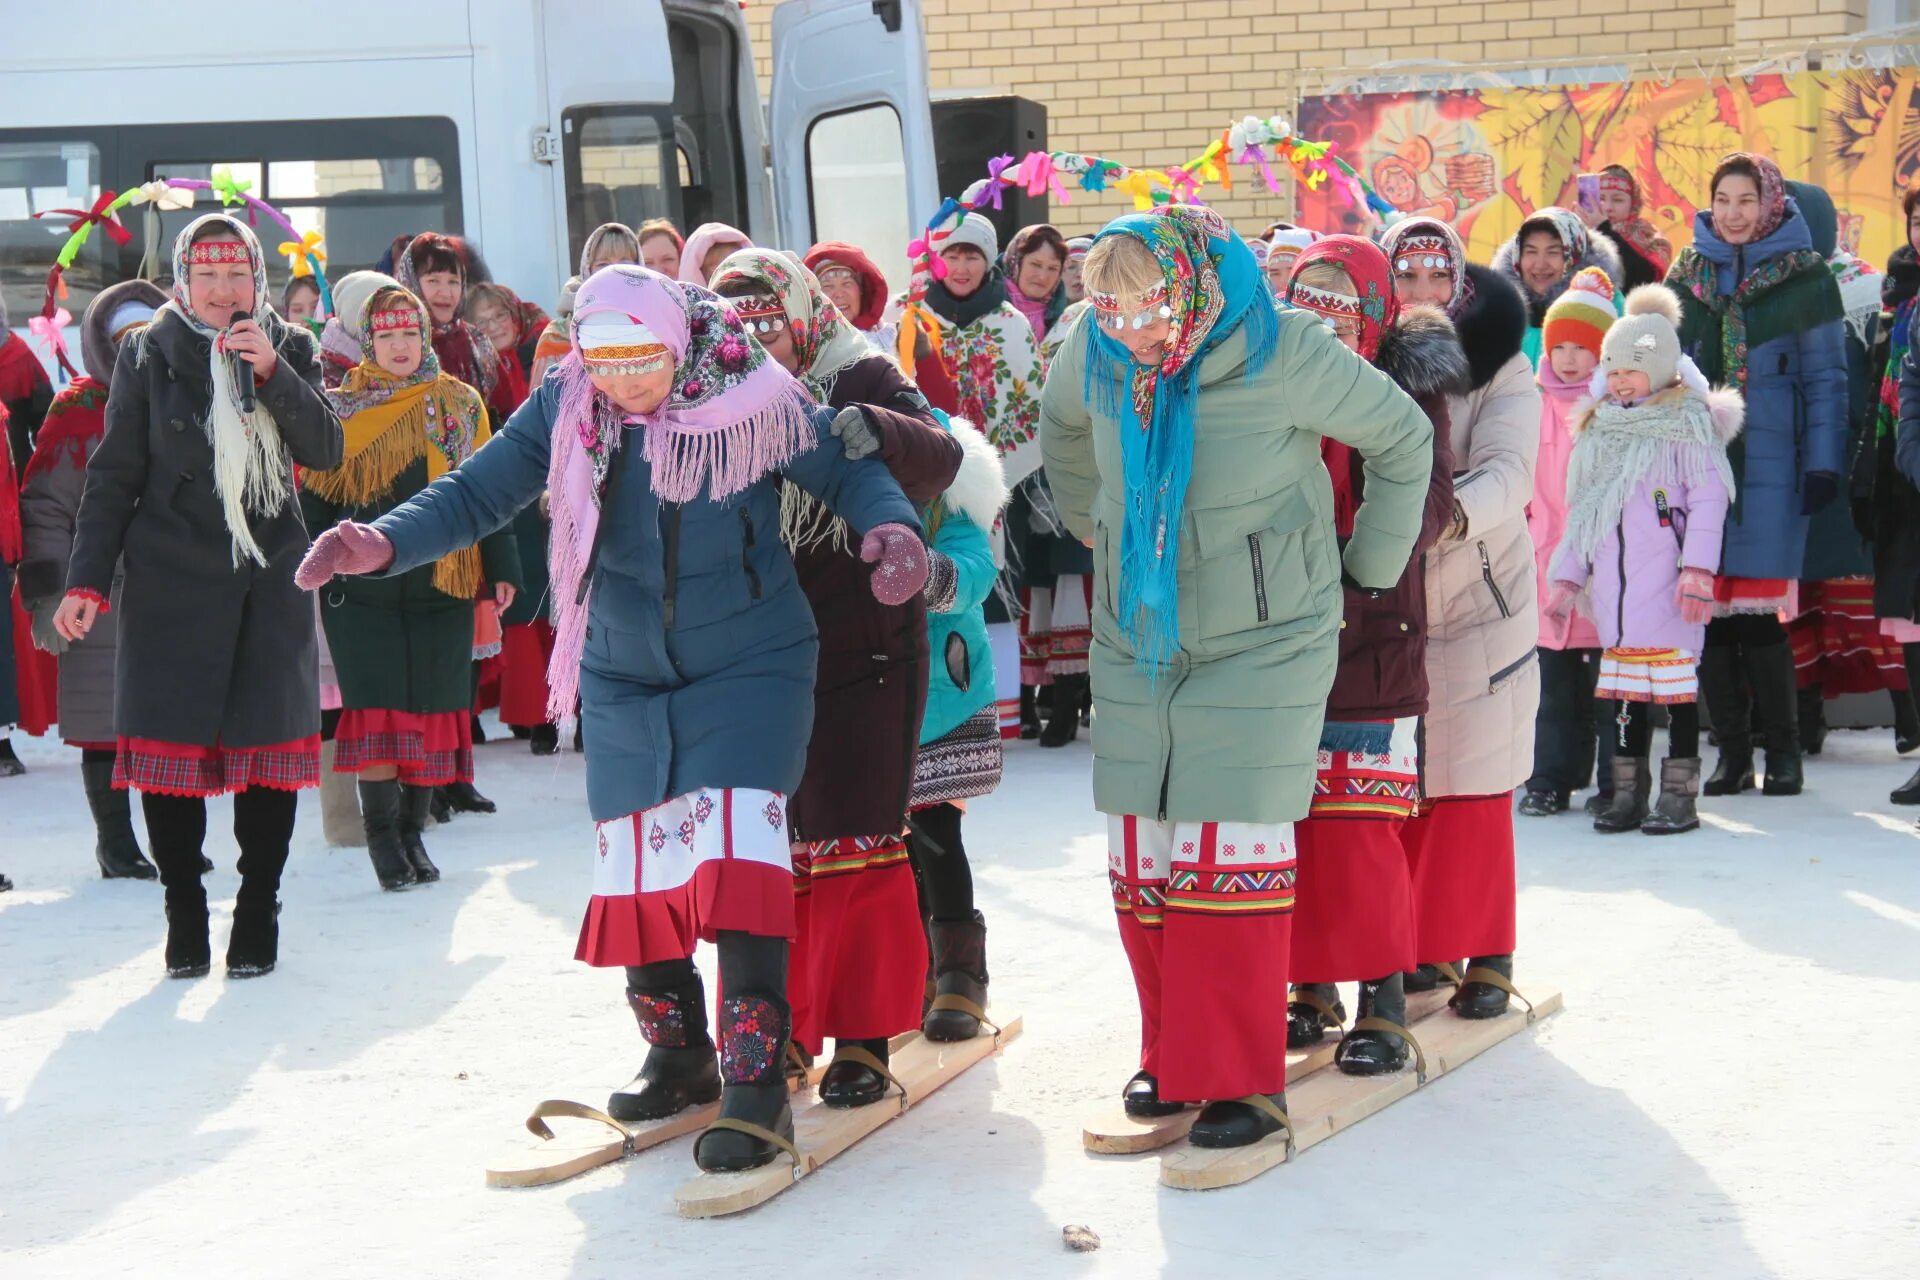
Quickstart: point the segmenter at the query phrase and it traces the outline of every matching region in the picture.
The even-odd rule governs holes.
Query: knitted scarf
[[[1626,506],[1643,484],[1692,485],[1717,472],[1731,496],[1736,491],[1732,466],[1706,403],[1688,386],[1674,386],[1630,407],[1604,400],[1587,411],[1576,424],[1576,439],[1567,476],[1568,510],[1564,541],[1589,560],[1617,525]]]
[[[339,388],[326,393],[341,420],[345,446],[341,465],[333,470],[306,473],[302,483],[319,498],[337,505],[367,506],[386,494],[402,472],[424,457],[429,484],[462,462],[490,438],[484,405],[475,389],[442,372],[431,346],[424,343],[422,365],[406,377],[396,377],[375,362],[372,347],[374,308],[367,307],[361,325],[361,362],[347,374]],[[436,563],[432,580],[436,589],[456,599],[474,599],[484,581],[480,548],[472,546],[448,554]],[[426,317],[425,305],[411,296],[408,303]]]
[[[1085,396],[1096,411],[1118,421],[1126,493],[1118,590],[1118,622],[1134,653],[1134,664],[1154,677],[1179,649],[1178,564],[1184,511],[1195,446],[1195,417],[1201,362],[1243,324],[1246,332],[1245,378],[1257,377],[1274,351],[1279,315],[1268,281],[1244,243],[1215,210],[1182,204],[1124,216],[1108,224],[1098,236],[1129,235],[1141,240],[1160,262],[1172,316],[1172,338],[1159,366],[1137,365],[1125,345],[1098,324],[1086,324]]]

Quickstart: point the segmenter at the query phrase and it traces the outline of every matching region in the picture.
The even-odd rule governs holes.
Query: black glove
[[[1804,477],[1802,514],[1810,516],[1816,514],[1832,503],[1839,495],[1839,479],[1835,474],[1827,472],[1813,472]]]
[[[881,442],[865,413],[857,406],[849,406],[840,410],[831,423],[832,434],[842,442],[848,460],[858,460],[877,454],[881,448]]]

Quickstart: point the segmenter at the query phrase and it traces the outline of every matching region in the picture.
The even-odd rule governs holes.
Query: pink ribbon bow
[[[1066,193],[1057,175],[1054,163],[1050,154],[1043,152],[1030,153],[1022,165],[1021,174],[1024,178],[1027,195],[1031,197],[1051,195],[1065,201]]]
[[[75,373],[68,357],[68,348],[62,330],[73,322],[70,314],[65,308],[56,308],[51,315],[35,315],[28,320],[29,332],[44,343],[61,367],[71,374]]]

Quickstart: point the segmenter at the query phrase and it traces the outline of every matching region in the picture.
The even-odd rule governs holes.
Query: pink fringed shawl
[[[641,431],[653,491],[663,502],[720,501],[740,492],[811,448],[817,438],[809,412],[815,404],[804,388],[748,336],[728,305],[702,287],[674,281],[637,265],[617,264],[604,268],[581,285],[570,324],[572,349],[559,368],[559,399],[552,428],[548,485],[551,509],[550,567],[556,642],[549,669],[549,717],[557,722],[573,716],[588,613],[588,574],[610,468],[629,431]],[[675,364],[674,384],[666,400],[650,414],[628,414],[594,389],[582,358],[581,326],[593,316],[610,314],[647,326],[668,347]]]

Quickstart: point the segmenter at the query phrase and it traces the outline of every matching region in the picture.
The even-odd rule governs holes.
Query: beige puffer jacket
[[[1430,701],[1422,750],[1423,792],[1429,798],[1509,793],[1531,774],[1539,684],[1535,556],[1525,514],[1532,492],[1542,405],[1530,363],[1520,349],[1527,316],[1516,289],[1490,280],[1481,268],[1470,268],[1479,288],[1458,328],[1474,373],[1474,390],[1449,402],[1456,473],[1455,499],[1466,518],[1465,536],[1440,542],[1424,559],[1429,625],[1427,649]]]

